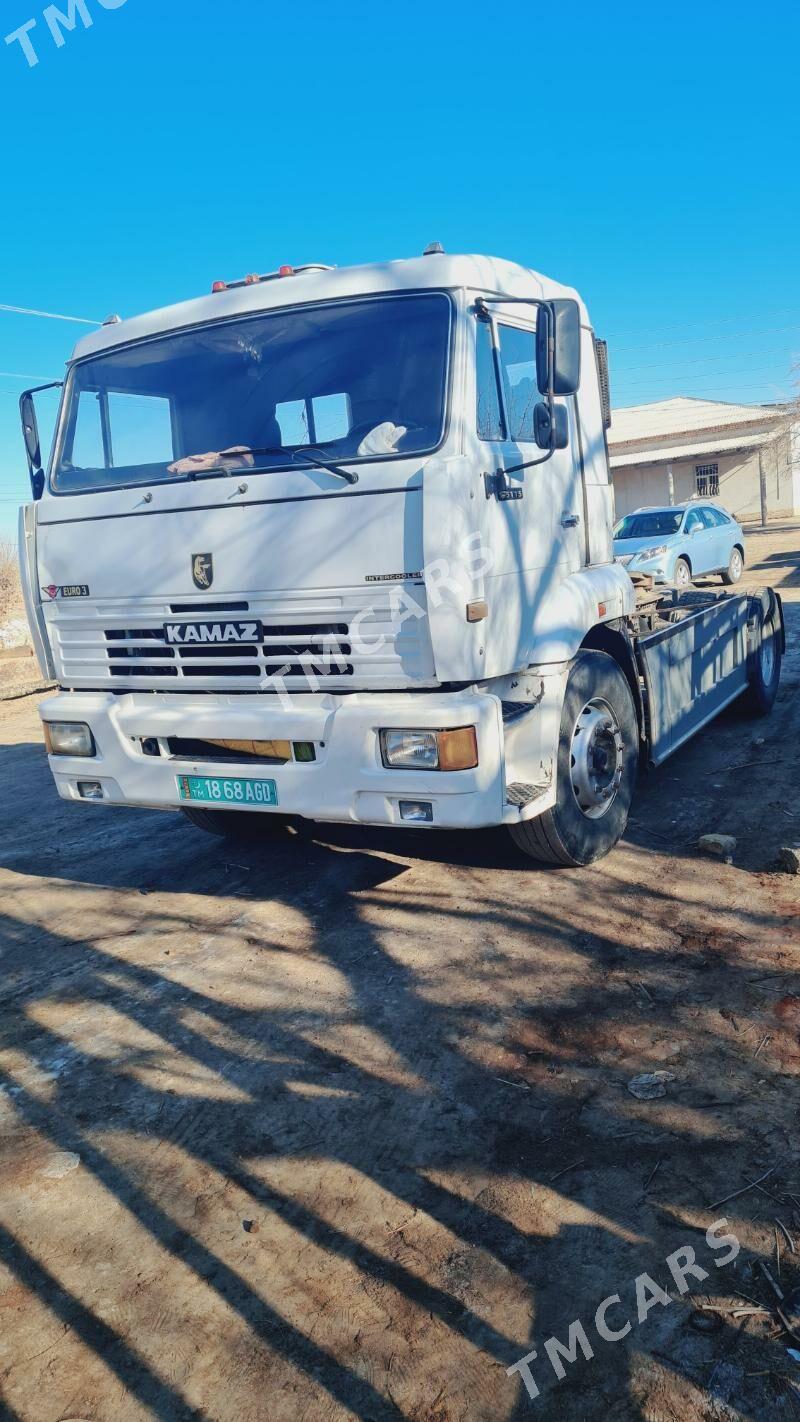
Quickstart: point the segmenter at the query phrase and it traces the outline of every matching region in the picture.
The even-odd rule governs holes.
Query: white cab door
[[[494,322],[475,319],[475,456],[486,476],[479,490],[483,535],[492,565],[486,580],[492,631],[487,643],[487,676],[495,675],[526,663],[526,648],[532,645],[563,580],[584,565],[585,530],[582,486],[572,399],[568,401],[570,445],[546,458],[533,439],[534,408],[540,397],[536,382],[535,324],[521,321],[517,315],[506,317],[499,307]]]

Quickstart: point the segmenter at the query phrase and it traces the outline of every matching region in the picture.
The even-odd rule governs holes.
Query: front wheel
[[[691,570],[687,561],[683,558],[678,558],[675,565],[673,580],[675,586],[680,590],[688,588],[691,584]]]
[[[562,711],[557,762],[557,803],[538,817],[510,827],[511,836],[522,851],[540,862],[565,866],[584,866],[608,853],[624,833],[637,777],[639,740],[637,719],[632,693],[624,673],[612,657],[599,651],[580,651],[570,670]]]

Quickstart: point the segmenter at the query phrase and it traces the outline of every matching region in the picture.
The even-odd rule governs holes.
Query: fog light
[[[78,791],[81,798],[85,800],[94,801],[101,801],[105,798],[101,782],[89,781],[83,782],[78,782]]]
[[[474,726],[439,731],[387,730],[380,731],[381,750],[383,763],[387,768],[415,769],[449,771],[475,768],[478,764],[478,754],[476,730]]]
[[[97,753],[92,733],[88,725],[84,723],[45,721],[43,725],[45,743],[49,754],[55,756],[92,757]]]
[[[431,802],[419,801],[408,801],[400,800],[399,807],[401,819],[406,822],[421,823],[431,823],[433,819],[433,810]]]

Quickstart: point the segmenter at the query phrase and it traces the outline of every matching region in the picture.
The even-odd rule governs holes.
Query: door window
[[[477,325],[476,371],[477,387],[477,431],[480,439],[490,441],[503,441],[505,434],[500,399],[492,338],[492,329],[489,321],[479,321]]]
[[[499,325],[501,362],[500,360],[510,439],[522,442],[534,442],[533,412],[539,396],[536,380],[536,366],[535,335],[533,331]]]
[[[698,510],[692,510],[687,517],[685,531],[688,535],[697,530],[700,530],[705,526]]]
[[[716,527],[728,527],[730,523],[728,516],[718,509],[714,507],[709,507],[703,511]]]
[[[514,442],[534,443],[534,409],[539,397],[536,374],[535,332],[498,323],[496,327],[499,345],[497,366],[492,343],[492,328],[488,322],[480,321],[477,330],[477,427],[480,439],[500,441],[507,437]],[[498,386],[498,365],[501,385]]]

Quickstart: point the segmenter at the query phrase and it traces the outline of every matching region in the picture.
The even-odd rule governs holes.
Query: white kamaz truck
[[[210,295],[130,320],[114,318],[79,343],[68,366],[50,460],[44,470],[32,390],[20,402],[34,498],[20,512],[21,569],[30,625],[42,672],[61,689],[40,706],[50,763],[60,796],[79,802],[179,811],[213,833],[262,832],[306,820],[447,829],[505,825],[520,848],[539,861],[580,866],[609,851],[624,831],[640,763],[658,764],[737,696],[765,714],[776,696],[784,638],[781,602],[768,588],[751,595],[638,589],[612,554],[613,501],[605,433],[610,418],[605,350],[577,293],[517,264],[482,256],[448,256],[435,243],[421,258],[341,269],[312,264],[215,284]]]

